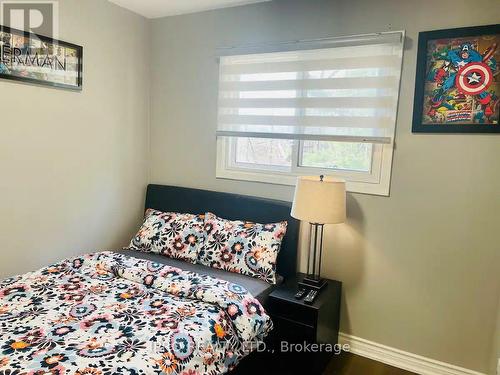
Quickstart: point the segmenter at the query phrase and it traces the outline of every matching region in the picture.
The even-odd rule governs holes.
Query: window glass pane
[[[307,90],[306,96],[311,98],[318,97],[318,98],[323,97],[374,97],[389,96],[393,93],[391,89],[385,89],[368,88],[364,89],[331,89],[311,90]]]
[[[267,90],[245,91],[224,91],[220,93],[220,98],[225,99],[239,98],[248,99],[263,99],[286,98],[295,98],[304,97],[313,98],[346,97],[382,97],[391,96],[393,91],[392,89],[377,88],[361,88],[356,89],[329,89],[291,90]]]
[[[353,69],[331,70],[311,71],[307,72],[307,78],[312,79],[339,78],[371,77],[389,76],[394,74],[393,69],[389,68],[361,68],[359,69]]]
[[[336,142],[312,141],[304,141],[302,145],[301,166],[305,167],[326,168],[347,170],[367,172],[371,171],[373,145],[364,143]]]
[[[240,81],[275,81],[284,80],[297,79],[297,72],[277,72],[273,73],[262,73],[246,74],[242,74],[238,76]]]
[[[267,116],[294,116],[296,112],[296,108],[238,108],[238,115],[246,115]],[[226,114],[223,111],[222,114]]]
[[[390,109],[380,108],[356,108],[353,107],[349,108],[305,108],[305,116],[325,116],[329,117],[342,116],[371,117],[391,116]]]
[[[298,94],[296,90],[266,90],[264,91],[243,91],[239,92],[239,97],[242,98],[259,98],[257,99],[264,98],[297,98]]]
[[[264,139],[258,138],[235,138],[235,152],[234,159],[236,163],[240,163],[260,165],[270,166],[287,167],[291,166],[293,140]]]

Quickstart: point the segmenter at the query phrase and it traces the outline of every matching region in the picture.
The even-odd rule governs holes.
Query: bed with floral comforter
[[[0,281],[0,374],[66,374],[85,375],[138,374],[178,374],[187,375],[224,373],[232,369],[272,328],[272,323],[259,302],[241,286],[221,280],[172,267],[111,252],[102,252],[69,259],[34,272]]]

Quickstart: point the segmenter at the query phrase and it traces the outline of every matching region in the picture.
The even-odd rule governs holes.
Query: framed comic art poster
[[[500,79],[500,25],[494,25],[419,32],[416,80],[412,131],[428,133],[500,133],[499,115]]]
[[[77,45],[36,34],[15,29],[0,25],[0,78],[10,80],[49,86],[73,90],[82,90],[82,74],[83,48]]]

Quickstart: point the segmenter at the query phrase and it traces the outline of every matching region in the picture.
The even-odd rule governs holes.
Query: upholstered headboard
[[[232,220],[244,220],[262,223],[271,223],[286,220],[288,224],[287,232],[284,238],[277,262],[277,272],[284,277],[295,275],[297,267],[297,251],[299,231],[299,221],[290,216],[291,203],[283,201],[273,200],[241,195],[173,186],[149,185],[147,191],[145,209],[151,208],[163,211],[182,212],[199,214],[208,212],[212,212],[220,217]]]

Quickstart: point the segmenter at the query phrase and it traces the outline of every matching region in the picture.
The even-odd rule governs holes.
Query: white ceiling
[[[134,12],[142,15],[148,18],[155,18],[198,12],[220,8],[240,6],[247,4],[262,2],[271,0],[109,0],[109,1]]]

